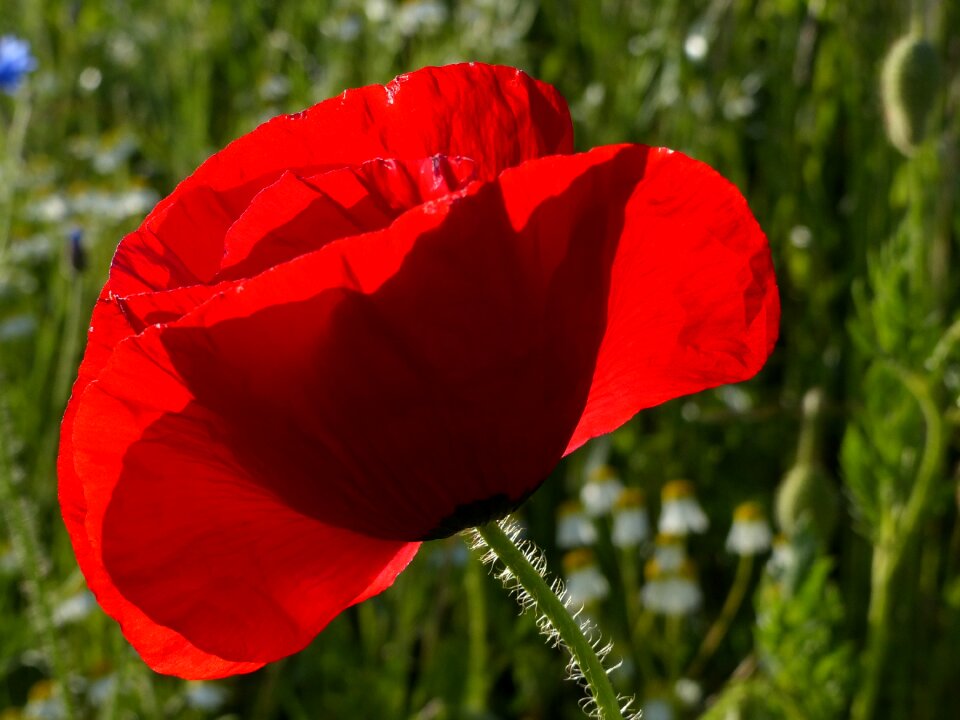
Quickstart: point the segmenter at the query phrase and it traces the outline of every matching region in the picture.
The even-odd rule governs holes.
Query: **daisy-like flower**
[[[60,603],[53,609],[52,620],[56,626],[62,626],[82,620],[95,610],[97,606],[94,596],[88,590],[84,590],[71,596]]]
[[[655,539],[654,550],[654,559],[661,570],[668,573],[678,571],[688,559],[683,535],[664,533],[658,533]]]
[[[701,684],[691,678],[681,677],[676,682],[674,688],[674,693],[678,700],[686,707],[690,708],[694,707],[700,703],[703,697],[703,690]]]
[[[642,709],[642,717],[646,720],[674,720],[675,714],[673,707],[669,700],[661,697],[655,697],[644,702]]]
[[[693,484],[687,480],[673,480],[664,485],[661,492],[662,506],[659,522],[659,529],[661,533],[680,535],[705,532],[709,525],[709,520],[700,505],[695,495]]]
[[[566,588],[571,602],[575,605],[589,605],[606,597],[609,592],[609,583],[596,564],[595,557],[592,550],[584,548],[568,552],[563,559],[563,564],[566,581]]]
[[[613,512],[613,525],[611,538],[614,545],[623,548],[635,547],[648,539],[650,535],[650,526],[644,491],[637,488],[627,488],[620,495],[614,505]]]
[[[697,583],[695,566],[690,560],[686,560],[679,569],[670,573],[662,569],[654,558],[645,565],[646,583],[641,592],[641,600],[647,608],[656,613],[667,615],[688,615],[700,608],[702,601],[702,593]]]
[[[767,570],[775,577],[780,578],[793,572],[797,565],[797,555],[795,550],[788,538],[785,535],[779,534],[772,539],[772,552],[767,564]]]
[[[754,555],[765,552],[771,548],[772,533],[768,522],[760,505],[754,502],[748,502],[740,505],[734,510],[732,526],[726,541],[726,547],[729,552],[739,555]]]
[[[597,539],[596,529],[579,501],[572,500],[562,504],[558,509],[557,526],[557,536],[556,541],[559,548],[567,549],[594,545]]]
[[[216,712],[225,704],[228,698],[228,692],[224,687],[210,682],[200,681],[195,681],[187,683],[184,699],[189,708],[211,712]]]
[[[23,717],[33,720],[60,720],[67,717],[66,707],[57,685],[52,680],[41,680],[33,685],[28,691],[27,702],[23,709]]]
[[[607,465],[600,465],[591,470],[587,483],[582,487],[580,496],[587,513],[592,517],[598,517],[609,514],[623,491],[623,485],[616,472],[613,468]]]
[[[102,708],[113,696],[117,690],[118,679],[116,673],[112,672],[107,673],[93,678],[87,687],[87,698],[90,704],[95,708]]]

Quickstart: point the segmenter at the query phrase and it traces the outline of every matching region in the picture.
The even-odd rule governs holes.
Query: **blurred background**
[[[117,243],[174,184],[225,143],[270,117],[420,66],[474,59],[517,66],[561,89],[574,115],[578,149],[624,141],[671,146],[709,163],[739,186],[771,240],[783,301],[782,339],[758,378],[657,407],[569,458],[517,516],[612,644],[613,683],[644,706],[646,719],[955,718],[960,706],[960,525],[958,519],[960,228],[960,4],[957,0],[841,2],[822,0],[474,0],[467,2],[368,0],[166,0],[2,0],[0,61],[0,718],[259,718],[578,719],[580,688],[565,679],[564,654],[543,644],[533,624],[455,537],[430,544],[390,591],[338,617],[306,651],[249,676],[197,684],[155,675],[142,664],[87,592],[59,517],[54,466],[59,422],[83,347],[86,323]]]

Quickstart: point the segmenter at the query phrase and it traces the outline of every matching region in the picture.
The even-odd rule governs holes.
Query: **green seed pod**
[[[789,470],[783,478],[777,491],[775,506],[777,522],[782,532],[788,537],[792,537],[807,525],[819,541],[825,544],[829,542],[837,522],[839,499],[835,484],[824,468],[818,464],[798,464]]]
[[[793,538],[801,529],[808,528],[819,541],[825,544],[829,541],[836,524],[839,506],[839,499],[836,484],[819,461],[819,440],[825,396],[821,388],[812,388],[805,393],[802,403],[802,421],[798,441],[797,455],[794,465],[784,476],[777,491],[775,502],[775,513],[779,528],[788,538]]]
[[[933,46],[919,35],[910,33],[897,40],[889,50],[884,60],[881,73],[881,89],[887,134],[892,144],[905,155],[911,156],[925,136],[927,119],[933,106],[939,86],[939,59]]]

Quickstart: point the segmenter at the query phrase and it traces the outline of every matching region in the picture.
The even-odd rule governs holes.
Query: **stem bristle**
[[[566,671],[568,679],[575,682],[585,690],[586,694],[578,704],[588,717],[603,720],[603,716],[590,687],[574,655],[563,641],[549,617],[538,610],[536,600],[520,583],[513,572],[503,564],[497,565],[499,557],[474,528],[463,532],[468,538],[472,550],[481,553],[481,562],[490,568],[490,572],[516,600],[520,607],[520,613],[534,612],[536,616],[535,624],[549,646],[562,648],[569,656]],[[582,604],[574,603],[561,577],[554,577],[549,583],[549,587],[568,611],[593,649],[608,675],[622,665],[622,659],[609,667],[604,663],[613,649],[613,643],[605,640],[595,622],[586,616],[581,619],[584,609]],[[523,537],[523,526],[506,517],[498,523],[502,530],[544,581],[548,579],[547,557],[534,542]],[[640,720],[642,711],[631,712],[635,698],[617,695],[620,710],[626,720]]]

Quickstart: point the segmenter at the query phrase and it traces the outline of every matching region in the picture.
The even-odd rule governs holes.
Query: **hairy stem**
[[[571,613],[565,600],[565,594],[556,582],[552,587],[545,578],[545,563],[538,551],[519,547],[515,542],[518,532],[505,527],[502,521],[474,529],[477,535],[493,556],[489,560],[499,560],[507,569],[499,573],[500,579],[508,583],[513,579],[528,596],[523,602],[524,606],[534,608],[541,616],[540,627],[555,632],[558,639],[568,650],[581,673],[591,695],[596,717],[605,720],[624,720],[619,699],[592,642],[584,633],[584,626]]]

